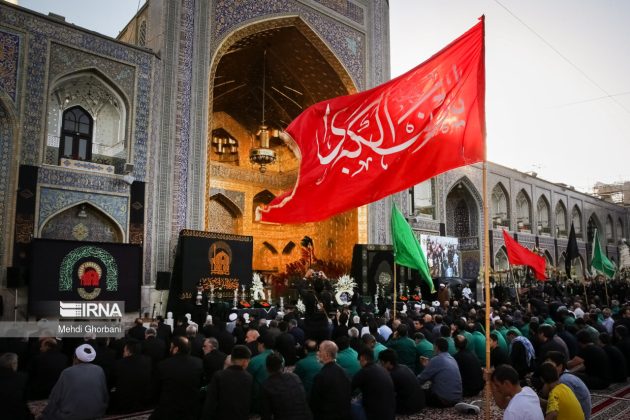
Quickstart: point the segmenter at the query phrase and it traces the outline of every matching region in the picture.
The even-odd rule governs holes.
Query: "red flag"
[[[430,59],[405,74],[370,90],[353,95],[334,98],[309,107],[288,126],[286,131],[300,147],[296,154],[301,158],[298,180],[294,189],[278,196],[267,208],[257,210],[259,220],[270,222],[297,223],[317,221],[377,200],[410,187],[447,170],[485,160],[485,104],[484,23],[482,17],[480,22]]]
[[[526,265],[532,268],[536,279],[541,280],[546,280],[547,278],[545,273],[546,265],[545,257],[538,255],[519,244],[508,234],[506,230],[503,230],[503,234],[505,245],[507,249],[508,259],[511,265]]]

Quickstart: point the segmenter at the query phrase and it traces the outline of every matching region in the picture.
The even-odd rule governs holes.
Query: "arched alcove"
[[[253,221],[256,222],[255,217],[256,219],[256,209],[258,206],[267,205],[275,198],[275,195],[268,190],[263,190],[255,195],[253,199],[252,206],[252,213]]]
[[[493,228],[497,228],[506,227],[509,231],[510,227],[510,205],[509,207],[510,199],[507,190],[501,182],[499,182],[493,188],[491,196],[491,209],[490,213]]]
[[[606,218],[605,233],[605,241],[610,244],[614,243],[614,226],[612,217],[609,214]]]
[[[551,234],[551,230],[550,226],[551,217],[550,206],[549,202],[545,196],[541,195],[538,200],[536,208],[537,208],[537,231],[538,235],[543,235],[547,236]]]
[[[567,211],[564,204],[561,199],[556,205],[555,214],[555,228],[556,226],[555,233],[556,237],[567,237],[569,230],[567,224]]]
[[[90,156],[83,159],[79,153],[69,158],[76,160],[86,160],[97,163],[114,166],[116,173],[123,173],[125,163],[129,160],[130,150],[128,139],[130,131],[130,122],[129,101],[116,84],[96,69],[86,69],[59,77],[51,83],[48,96],[47,131],[45,154],[45,163],[56,165],[63,156],[64,146],[67,141],[65,135],[63,117],[69,109],[79,107],[87,113],[93,121],[93,129],[90,134],[90,148],[84,155]]]
[[[475,197],[476,190],[474,186],[467,177],[463,177],[453,185],[446,197],[446,228],[447,236],[462,237],[477,237],[479,234],[480,212],[479,201]]]
[[[600,240],[600,244],[602,244],[602,236],[606,234],[602,230],[602,226],[598,218],[594,212],[589,218],[587,224],[587,242],[592,244],[595,230],[597,229]]]
[[[580,238],[582,237],[582,215],[580,210],[578,206],[576,205],[575,205],[572,210],[571,219],[574,226],[574,229],[576,233],[576,236]]]
[[[212,196],[209,201],[209,210],[212,216],[209,219],[208,231],[217,232],[236,234],[240,234],[242,229],[242,214],[237,205],[224,195],[219,193]]]
[[[71,239],[81,241],[106,242],[124,242],[124,235],[117,223],[107,214],[89,203],[85,202],[74,205],[59,212],[47,219],[40,230],[40,237],[48,239]]]
[[[509,271],[509,263],[507,254],[505,246],[501,246],[494,256],[493,261],[493,267],[494,271]]]
[[[529,196],[525,190],[521,189],[517,194],[515,201],[516,207],[517,226],[516,227],[518,232],[522,232],[531,233],[532,229],[531,224],[532,217],[531,206],[531,200]]]

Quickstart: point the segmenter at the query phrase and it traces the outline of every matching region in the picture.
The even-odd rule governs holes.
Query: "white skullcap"
[[[83,344],[78,347],[75,351],[76,358],[82,362],[89,363],[93,361],[96,357],[96,353],[94,349],[91,345],[87,344]]]
[[[353,323],[355,324],[359,324],[360,322],[360,317],[358,315],[354,315],[356,316],[353,316]]]
[[[440,306],[440,302],[436,300],[437,301],[433,301],[432,304],[434,307],[438,307]]]
[[[231,313],[228,318],[230,322],[231,321],[235,321],[237,318],[237,314],[235,313]]]

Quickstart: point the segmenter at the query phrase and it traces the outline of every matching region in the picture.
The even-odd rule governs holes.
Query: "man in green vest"
[[[260,413],[260,397],[262,384],[268,377],[268,372],[266,366],[266,360],[269,355],[272,354],[273,338],[267,334],[262,334],[257,339],[257,345],[259,354],[251,359],[247,368],[247,370],[253,377],[252,402],[252,412],[256,413]]]
[[[306,357],[300,360],[296,363],[294,372],[301,380],[305,390],[307,398],[309,399],[315,376],[320,372],[322,365],[317,358],[317,344],[315,340],[310,339],[305,341],[305,348],[307,352]]]
[[[358,358],[358,354],[353,348],[349,346],[349,337],[345,336],[341,336],[336,339],[335,342],[339,350],[337,354],[336,363],[344,369],[351,379],[361,368]]]
[[[379,360],[378,357],[379,353],[384,350],[388,348],[387,347],[377,341],[373,335],[369,334],[365,334],[362,338],[362,341],[364,345],[373,350],[374,356],[374,360]]]
[[[418,332],[414,334],[414,338],[416,345],[416,349],[419,357],[425,357],[429,359],[433,357],[434,355],[433,347],[432,343],[428,341],[422,333]]]
[[[405,324],[400,324],[385,344],[389,348],[395,350],[397,354],[399,363],[408,366],[413,371],[417,371],[417,365],[419,362],[419,354],[416,348],[416,343],[408,337],[408,326]]]
[[[486,341],[485,334],[480,331],[480,325],[469,324],[469,328],[475,330],[472,332],[472,336],[474,352],[483,367],[486,367]]]

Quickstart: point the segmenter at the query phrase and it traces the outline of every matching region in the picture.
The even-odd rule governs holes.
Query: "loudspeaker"
[[[158,273],[157,271],[156,286],[156,290],[169,290],[170,288],[171,274],[170,272],[159,271]]]
[[[19,267],[7,267],[7,288],[18,288],[26,286],[26,268],[17,266]]]
[[[359,292],[362,296],[369,297],[373,296],[376,292],[376,285],[378,284],[384,288],[386,296],[393,292],[393,265],[394,261],[393,252],[393,247],[389,245],[355,244],[353,250],[353,255],[351,269],[351,274],[358,286]]]

